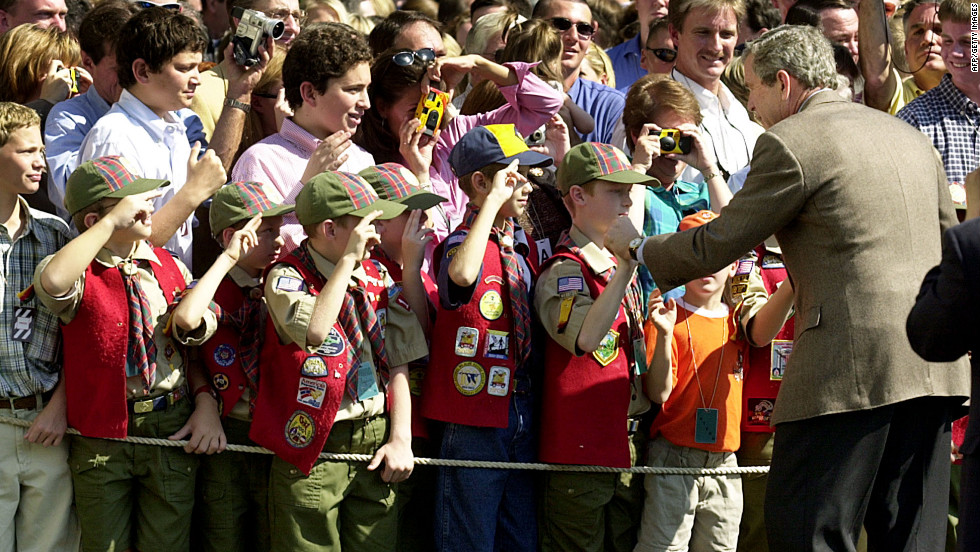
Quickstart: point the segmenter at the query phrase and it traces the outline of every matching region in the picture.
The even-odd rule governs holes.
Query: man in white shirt
[[[135,171],[147,178],[167,179],[172,185],[155,203],[152,244],[166,247],[190,268],[192,258],[192,212],[225,182],[225,172],[218,157],[210,151],[199,158],[199,146],[191,147],[186,138],[186,127],[176,111],[189,106],[198,82],[198,67],[208,38],[191,18],[178,12],[161,8],[148,8],[135,15],[122,29],[116,47],[119,84],[123,89],[118,102],[95,125],[83,141],[80,162],[107,155],[122,155],[136,165]]]

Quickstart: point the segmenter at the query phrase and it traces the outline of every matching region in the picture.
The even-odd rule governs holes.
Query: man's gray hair
[[[834,88],[837,81],[837,74],[832,45],[819,29],[810,26],[784,25],[764,33],[760,38],[746,45],[743,59],[752,56],[752,67],[759,80],[766,86],[775,84],[777,71],[784,70],[808,89]]]

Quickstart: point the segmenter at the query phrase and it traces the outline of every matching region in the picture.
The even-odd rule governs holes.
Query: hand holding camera
[[[232,16],[240,21],[232,40],[233,48],[233,56],[237,64],[248,68],[260,62],[259,47],[266,42],[266,37],[270,37],[274,40],[281,38],[285,30],[285,23],[281,20],[269,18],[261,12],[237,6],[232,11]]]

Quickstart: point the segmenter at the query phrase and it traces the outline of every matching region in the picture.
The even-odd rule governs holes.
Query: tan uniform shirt
[[[583,286],[583,290],[576,292],[568,321],[563,332],[558,333],[561,304],[565,298],[559,295],[557,289],[559,278],[572,277],[584,277],[580,263],[568,259],[559,259],[548,266],[538,278],[535,290],[534,307],[542,324],[551,338],[568,351],[578,356],[583,354],[576,344],[585,318],[594,301],[587,286]],[[570,238],[581,249],[583,260],[597,275],[617,265],[611,253],[598,246],[573,225],[569,231]],[[629,410],[629,416],[641,414],[650,408],[650,403],[642,389],[642,378],[636,376],[632,383],[632,398]]]
[[[280,263],[270,270],[265,286],[265,297],[272,321],[279,337],[285,342],[306,345],[307,332],[316,299],[305,287],[298,291],[288,291],[277,289],[275,284],[281,276],[298,279],[303,278],[294,268]],[[383,333],[390,366],[394,368],[424,357],[429,353],[422,329],[413,313],[398,304],[396,294],[389,299],[386,317],[380,317],[386,321]],[[345,392],[335,420],[340,421],[375,416],[385,412],[385,393],[354,403]],[[310,252],[319,273],[328,279],[337,266],[311,248]],[[369,364],[377,377],[370,340],[365,337],[361,345],[360,359]],[[369,277],[359,265],[353,272],[349,286],[363,288]],[[384,267],[378,267],[385,286],[390,289],[394,284]],[[322,344],[318,343],[304,347],[309,353],[313,353]],[[368,335],[360,320],[364,336]]]
[[[168,304],[148,262],[143,262],[135,269],[146,296],[154,326],[154,338],[157,349],[157,363],[155,380],[150,389],[150,395],[155,396],[171,390],[183,384],[185,380],[184,359],[174,340],[164,332],[169,320]],[[40,282],[40,275],[53,256],[43,259],[35,271],[34,288],[39,300],[66,324],[70,323],[78,312],[83,299],[85,284],[85,273],[81,275],[69,292],[61,297],[54,297],[46,292]],[[120,258],[106,248],[101,248],[94,261],[108,267],[123,265],[123,270],[132,270],[132,260],[159,262],[149,242],[140,241],[129,258]],[[206,333],[213,332],[216,327],[216,318],[212,315],[205,318],[205,326],[187,335],[186,344],[196,346],[204,342]],[[127,398],[144,398],[141,375],[127,378]],[[174,259],[187,283],[191,281],[190,273],[180,260]]]

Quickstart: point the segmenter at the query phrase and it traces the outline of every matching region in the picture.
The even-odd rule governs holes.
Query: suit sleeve
[[[720,217],[703,226],[682,232],[649,237],[643,247],[643,261],[663,293],[714,272],[735,261],[793,220],[803,207],[806,199],[806,187],[801,166],[796,157],[778,136],[768,132],[759,137],[753,156],[752,167],[741,190],[733,198]]]
[[[977,264],[980,260],[980,219],[975,219],[945,232],[943,248],[943,257],[940,265],[929,271],[925,277],[914,305],[907,319],[906,330],[912,349],[926,360],[936,362],[948,362],[958,359],[971,349],[980,324],[980,313],[976,285],[978,275]]]

